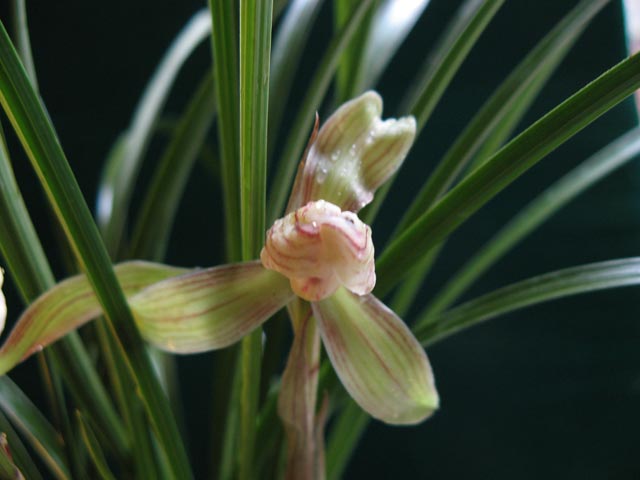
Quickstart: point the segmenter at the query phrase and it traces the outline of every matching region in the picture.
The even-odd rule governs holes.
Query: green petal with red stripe
[[[4,374],[18,363],[34,352],[40,350],[100,314],[101,307],[85,275],[77,275],[61,282],[35,300],[20,317],[0,351],[0,374]],[[115,267],[115,272],[126,296],[130,297],[144,288],[161,280],[184,273],[184,269],[146,262],[135,261],[124,263]]]
[[[424,350],[401,319],[381,302],[372,295],[357,296],[341,288],[331,297],[313,304],[314,314],[317,320],[323,342],[333,366],[346,389],[356,402],[373,417],[390,424],[415,424],[430,416],[439,405],[439,400],[430,366]]]
[[[399,167],[406,156],[414,140],[416,129],[416,123],[414,117],[381,120],[382,100],[376,92],[369,91],[343,105],[330,117],[310,143],[292,191],[288,211],[292,211],[312,201],[323,199],[338,206],[343,210],[356,212],[372,201],[375,190],[387,180]]]
[[[287,278],[278,273],[264,268],[259,261],[253,261],[222,266],[201,270],[155,284],[130,299],[130,304],[139,329],[145,339],[159,348],[176,353],[192,353],[222,348],[236,342],[259,326],[294,297]]]

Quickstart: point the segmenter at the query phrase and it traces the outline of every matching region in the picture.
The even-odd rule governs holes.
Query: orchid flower
[[[340,107],[318,132],[318,120],[300,165],[284,217],[277,220],[269,230],[259,260],[193,271],[142,262],[128,262],[115,268],[141,334],[154,346],[177,353],[191,353],[227,347],[260,326],[276,312],[287,305],[295,335],[281,385],[278,411],[285,424],[289,446],[288,476],[292,478],[322,478],[322,430],[326,406],[316,415],[316,399],[321,342],[344,388],[363,409],[377,419],[390,424],[415,424],[427,418],[438,406],[439,401],[427,355],[403,321],[371,293],[376,282],[374,252],[370,227],[359,219],[356,212],[372,201],[375,190],[399,168],[414,140],[416,125],[412,117],[381,121],[382,101],[376,92],[368,92]],[[26,356],[101,313],[99,305],[84,275],[63,281],[32,304],[22,316],[0,352],[0,375]],[[2,297],[0,320],[6,315]]]

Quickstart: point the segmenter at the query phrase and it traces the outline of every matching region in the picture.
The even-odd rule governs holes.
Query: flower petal
[[[0,267],[0,334],[4,329],[6,318],[7,312],[6,301],[2,289],[4,277],[4,272]]]
[[[0,351],[0,375],[5,373],[31,354],[56,340],[100,314],[101,307],[85,275],[77,275],[61,282],[35,300],[21,316]],[[115,272],[126,296],[129,297],[149,285],[185,272],[187,270],[148,262],[132,261],[115,266]],[[4,306],[4,297],[0,303]]]
[[[312,305],[325,347],[332,363],[345,388],[359,405],[375,418],[391,424],[412,424],[420,422],[432,414],[440,403],[434,384],[432,372],[424,350],[401,319],[372,295],[358,296],[340,288],[333,296]]]
[[[320,338],[315,320],[312,316],[310,304],[299,300],[291,303],[289,310],[294,321],[295,330],[293,344],[288,357],[286,367],[282,376],[281,387],[278,399],[278,413],[283,422],[287,438],[287,463],[285,479],[305,478],[325,478],[316,476],[314,472],[323,465],[318,457],[322,450],[322,438],[318,443],[315,420],[315,411],[320,353]]]
[[[323,200],[318,200],[307,204],[282,218],[277,220],[267,233],[265,246],[262,250],[260,257],[263,265],[267,268],[279,272],[290,279],[292,290],[300,297],[309,301],[317,301],[332,295],[339,286],[343,285],[355,293],[360,294],[370,293],[375,284],[374,248],[371,238],[371,229],[359,219],[355,213],[347,211],[341,211],[339,207]]]
[[[222,348],[234,343],[259,326],[294,297],[286,278],[278,273],[264,268],[258,261],[222,266],[201,270],[155,284],[131,298],[130,304],[139,329],[144,338],[159,348],[178,353],[193,353]]]
[[[315,130],[295,182],[287,212],[293,211],[311,201],[323,199],[335,204],[343,210],[356,212],[370,202],[376,189],[388,179],[398,168],[404,159],[414,140],[416,128],[415,118],[411,117],[381,121],[382,100],[376,92],[370,91],[344,104],[330,117],[318,133],[314,141]]]

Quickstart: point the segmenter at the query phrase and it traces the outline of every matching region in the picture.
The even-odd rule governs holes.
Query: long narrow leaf
[[[58,479],[67,479],[71,478],[64,461],[64,454],[61,448],[61,440],[57,433],[38,409],[15,384],[6,376],[0,376],[0,407],[22,433]]]
[[[87,420],[79,411],[76,415],[80,429],[80,433],[94,465],[102,480],[115,480],[115,478],[109,469],[104,453],[98,440]]]
[[[618,168],[640,155],[640,128],[636,128],[617,139],[568,173],[548,188],[524,208],[483,247],[456,273],[435,298],[421,317],[427,324],[451,304],[476,280],[508,251],[551,216],[580,194]],[[416,327],[424,325],[420,323]]]
[[[621,62],[569,98],[535,123],[497,153],[450,192],[433,208],[420,217],[398,238],[385,250],[378,263],[378,294],[383,295],[408,271],[414,262],[425,254],[504,188],[555,148],[628,96],[640,86],[640,56],[636,55]]]
[[[531,278],[499,289],[475,299],[440,315],[436,321],[415,331],[417,338],[425,345],[432,344],[461,330],[512,311],[551,300],[578,294],[607,289],[640,285],[640,258],[637,257],[596,263],[560,270]]]
[[[215,111],[214,90],[211,74],[207,73],[193,97],[160,161],[152,179],[140,212],[132,240],[131,257],[160,261],[164,255],[179,203],[186,186],[186,182],[212,123]]]
[[[168,96],[171,87],[184,63],[200,43],[207,38],[211,30],[211,20],[207,11],[203,10],[193,16],[173,42],[151,78],[136,108],[130,125],[122,138],[123,144],[108,158],[99,188],[97,202],[97,219],[107,245],[112,255],[116,253],[120,242],[122,233],[128,214],[131,195],[156,123]]]
[[[26,448],[23,444],[20,438],[9,422],[8,418],[0,411],[0,431],[6,434],[12,457],[15,463],[29,480],[42,480],[42,477],[40,473],[37,469]]]
[[[174,461],[172,465],[176,477],[190,478],[191,474],[185,450],[168,405],[153,371],[121,288],[117,281],[105,247],[62,149],[49,118],[39,98],[32,88],[5,29],[1,25],[0,32],[0,101],[22,144],[57,216],[62,225],[68,241],[79,263],[87,275],[104,309],[111,329],[117,336],[120,348],[137,383],[151,421],[155,428],[161,445]]]
[[[240,211],[240,190],[239,115],[238,67],[237,4],[235,0],[226,1],[209,0],[209,6],[212,19],[212,47],[216,100],[218,107],[218,120],[217,125],[219,145],[219,156],[221,164],[222,187],[226,228],[226,252],[228,261],[237,261],[241,259],[239,239],[241,234]]]

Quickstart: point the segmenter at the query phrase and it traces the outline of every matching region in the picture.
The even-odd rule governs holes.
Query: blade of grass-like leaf
[[[336,424],[331,431],[331,435],[327,442],[326,459],[328,480],[338,480],[343,477],[346,466],[352,455],[354,446],[358,443],[366,427],[369,423],[370,417],[353,401],[349,398],[346,405],[341,411]]]
[[[28,303],[55,283],[54,278],[17,185],[10,165],[4,137],[0,126],[0,249],[16,282],[25,304]],[[52,352],[62,367],[59,371],[64,378],[75,400],[90,413],[117,451],[121,453],[126,442],[124,430],[84,346],[77,334],[73,333],[58,344]]]
[[[26,4],[26,0],[14,0],[13,5],[14,22],[15,42],[17,50],[34,87],[38,91],[38,85],[36,71],[32,53],[28,26]]]
[[[499,289],[475,299],[440,315],[436,321],[415,330],[416,336],[423,345],[430,345],[461,330],[512,311],[551,300],[599,290],[640,285],[640,258],[636,257],[583,265],[556,271],[527,279]]]
[[[93,431],[89,425],[87,420],[80,412],[76,412],[76,417],[80,428],[80,432],[83,442],[96,469],[102,480],[115,480],[116,477],[114,477],[109,468],[105,455],[99,442]]]
[[[295,73],[299,64],[300,58],[314,22],[324,0],[293,0],[290,4],[277,32],[272,51],[269,107],[268,158],[271,158],[275,147],[283,112],[288,99]]]
[[[241,234],[240,211],[240,190],[239,115],[237,23],[237,0],[209,0],[209,7],[212,20],[212,33],[211,38],[212,46],[216,101],[218,108],[218,119],[217,124],[223,195],[226,229],[226,253],[228,261],[237,261],[242,258],[239,240]]]
[[[372,21],[361,63],[362,71],[353,93],[357,94],[374,86],[405,39],[430,2],[430,0],[416,0],[409,2],[402,0],[383,0],[375,12]]]
[[[205,140],[215,114],[215,107],[213,81],[211,74],[207,73],[193,96],[170,141],[160,161],[152,179],[138,217],[132,238],[130,258],[142,258],[159,261],[163,258],[178,206],[189,175]]]
[[[87,275],[103,307],[111,330],[118,338],[120,350],[128,362],[128,366],[139,388],[140,394],[163,449],[173,460],[174,475],[178,478],[191,478],[191,473],[185,450],[167,402],[152,368],[122,291],[117,281],[108,255],[101,238],[41,101],[31,86],[3,25],[0,24],[0,101],[22,144],[61,224],[77,260]]]
[[[211,29],[211,21],[207,11],[203,10],[194,15],[172,43],[148,84],[133,115],[131,123],[123,138],[123,145],[108,158],[100,184],[97,201],[97,218],[106,243],[112,256],[116,255],[128,213],[132,191],[147,148],[154,131],[155,124],[168,96],[171,87],[183,64],[195,49],[208,35]]]
[[[501,6],[505,0],[467,0],[459,9],[454,19],[448,27],[444,36],[437,47],[424,73],[418,81],[415,87],[404,102],[405,106],[411,106],[404,111],[410,111],[416,118],[419,132],[423,128],[439,100],[455,74],[480,35]]]
[[[640,155],[640,128],[635,128],[619,138],[586,160],[552,185],[524,208],[463,266],[450,280],[436,296],[424,313],[420,315],[421,322],[415,325],[417,329],[434,321],[440,313],[450,305],[476,280],[509,250],[556,212],[577,196],[615,170]]]
[[[363,0],[343,29],[334,36],[320,62],[317,68],[310,86],[292,125],[292,130],[287,136],[287,140],[273,180],[268,201],[269,209],[266,223],[271,224],[283,211],[296,168],[315,118],[314,113],[327,91],[338,64],[340,56],[353,37],[373,0]]]
[[[481,167],[463,180],[430,210],[421,216],[383,252],[378,263],[378,275],[379,281],[376,291],[381,295],[387,293],[394,284],[403,277],[414,263],[441,241],[494,196],[551,151],[629,95],[640,86],[640,56],[636,55],[624,60],[589,84],[544,116],[498,152]]]
[[[401,111],[410,113],[416,117],[417,123],[417,135],[419,135],[455,74],[480,35],[501,6],[505,0],[466,0],[459,8],[454,18],[447,27],[443,36],[425,64],[424,71],[416,82],[403,101]],[[365,221],[371,223],[392,186],[394,178],[379,190],[374,201],[364,214]]]
[[[340,105],[354,97],[358,94],[358,87],[361,82],[362,71],[364,67],[363,62],[363,54],[369,34],[375,8],[379,1],[375,1],[367,12],[364,19],[360,24],[353,38],[343,53],[340,60],[336,73],[336,80],[335,84],[336,92],[336,103]],[[347,22],[357,7],[359,2],[358,0],[334,0],[333,4],[334,16],[334,23],[336,31],[340,30]]]
[[[507,116],[511,123],[520,119],[512,116],[513,105],[519,101],[526,90],[530,95],[535,96],[594,16],[607,4],[610,0],[583,0],[548,33],[513,71],[484,105],[454,142],[427,181],[403,218],[396,230],[401,230],[425,211],[429,209],[435,201],[443,195],[477,150],[489,133]],[[521,115],[525,112],[518,110]]]
[[[265,220],[268,110],[271,37],[273,0],[240,0],[240,11],[239,49],[240,55],[239,83],[240,87],[239,95],[240,103],[239,113],[240,125],[239,135],[240,165],[240,204],[242,257],[246,262],[257,257],[264,242]],[[238,479],[249,480],[254,477],[254,456],[262,348],[262,330],[257,329],[242,340],[240,359],[241,384],[240,395],[240,438],[238,452]]]
[[[60,438],[57,433],[38,409],[15,384],[6,376],[1,376],[0,381],[0,407],[22,433],[58,479],[71,479],[70,474],[63,459],[64,455],[60,443]]]
[[[41,475],[22,442],[20,438],[13,428],[5,415],[0,410],[0,431],[6,434],[12,457],[16,464],[26,477],[28,480],[43,480]]]

